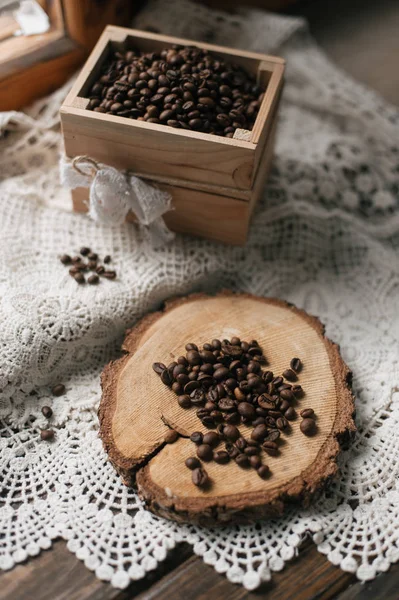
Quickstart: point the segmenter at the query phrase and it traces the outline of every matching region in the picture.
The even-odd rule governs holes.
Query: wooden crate
[[[117,168],[127,169],[171,192],[175,209],[166,216],[167,223],[174,230],[237,244],[245,243],[251,214],[262,189],[272,158],[277,111],[283,83],[284,59],[130,29],[108,26],[102,35],[61,108],[61,119],[66,155],[70,158],[80,155],[86,155]],[[252,131],[238,129],[232,139],[199,132],[183,130],[86,110],[89,92],[110,52],[134,47],[146,52],[163,50],[173,44],[193,45],[206,49],[225,60],[236,63],[254,75],[261,86],[267,89]],[[81,188],[72,192],[75,211],[87,210],[88,190]]]

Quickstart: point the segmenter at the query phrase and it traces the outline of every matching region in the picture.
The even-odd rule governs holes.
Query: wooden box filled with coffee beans
[[[174,209],[165,215],[165,221],[172,230],[241,245],[246,241],[251,214],[262,191],[272,158],[278,107],[282,89],[285,63],[281,58],[108,25],[61,108],[61,118],[66,154],[70,159],[83,155],[141,177],[171,194]],[[78,188],[72,191],[74,209],[81,212],[88,211],[89,188]]]

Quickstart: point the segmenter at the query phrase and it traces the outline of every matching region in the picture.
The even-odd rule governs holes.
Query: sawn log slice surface
[[[136,485],[148,508],[156,514],[181,522],[193,522],[205,525],[249,521],[281,515],[286,505],[293,502],[307,506],[311,500],[338,472],[336,461],[341,448],[346,447],[354,434],[354,401],[350,386],[351,373],[341,358],[338,346],[324,336],[324,328],[318,319],[280,300],[222,291],[217,297],[198,294],[170,301],[163,311],[149,314],[127,333],[123,347],[126,353],[124,357],[107,365],[102,374],[103,394],[99,411],[101,438],[111,461],[127,485]],[[300,432],[300,417],[290,423],[290,431],[280,439],[280,453],[276,458],[265,455],[272,474],[267,480],[261,479],[254,469],[242,469],[233,461],[223,465],[212,462],[203,464],[213,484],[204,490],[193,485],[190,472],[184,465],[185,459],[196,454],[196,447],[188,438],[193,431],[208,431],[197,417],[195,409],[182,409],[177,402],[177,396],[163,384],[151,367],[154,362],[170,363],[185,352],[185,343],[192,342],[200,346],[216,338],[229,338],[237,336],[244,340],[256,338],[268,361],[268,368],[278,376],[288,367],[292,358],[298,356],[303,364],[298,383],[304,388],[305,396],[296,401],[295,410],[312,407],[317,415],[317,434],[309,438]],[[171,427],[181,435],[174,444],[165,444],[164,437]],[[241,433],[248,438],[252,429],[240,424]]]

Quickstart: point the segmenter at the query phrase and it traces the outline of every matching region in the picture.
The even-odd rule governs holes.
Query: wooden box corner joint
[[[100,38],[61,108],[61,119],[66,155],[70,158],[83,154],[120,169],[126,169],[154,183],[172,194],[174,209],[164,217],[168,225],[173,230],[240,245],[245,243],[251,215],[262,190],[272,159],[278,109],[283,83],[285,63],[281,58],[135,30],[112,26],[108,26]],[[238,64],[255,77],[259,85],[266,89],[253,130],[237,129],[233,138],[223,138],[210,134],[173,128],[163,125],[144,122],[87,110],[89,90],[100,74],[102,66],[112,51],[134,47],[144,52],[159,51],[174,44],[194,45],[208,50],[224,60]],[[84,212],[88,210],[88,188],[79,188],[72,192],[75,211]],[[127,219],[135,220],[133,215]]]

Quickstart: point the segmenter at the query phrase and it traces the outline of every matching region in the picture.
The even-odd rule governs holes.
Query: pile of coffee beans
[[[252,129],[264,95],[254,78],[237,65],[228,63],[200,48],[174,45],[157,53],[141,53],[135,50],[114,53],[104,66],[100,77],[90,90],[88,109],[96,112],[165,125],[186,130],[193,130],[232,138],[237,127],[248,131]]]
[[[82,247],[80,250],[80,254],[72,257],[67,254],[60,255],[60,260],[62,264],[69,267],[69,274],[78,284],[82,284],[86,283],[85,272],[92,272],[92,274],[87,277],[87,282],[91,285],[97,285],[100,281],[100,276],[110,280],[116,278],[116,271],[107,269],[104,265],[108,265],[112,260],[110,255],[105,255],[102,265],[97,253],[92,251],[89,247]]]
[[[302,366],[300,359],[293,358],[289,367],[279,377],[265,367],[267,361],[257,341],[246,342],[234,337],[230,340],[215,339],[210,343],[206,343],[200,350],[195,343],[185,344],[186,354],[167,366],[162,363],[153,363],[153,369],[160,377],[163,383],[172,389],[178,397],[178,404],[183,409],[195,408],[197,417],[208,429],[216,429],[205,434],[193,432],[190,439],[197,446],[196,457],[189,458],[185,465],[193,471],[192,481],[195,485],[206,486],[210,480],[200,462],[214,461],[224,465],[233,459],[241,468],[255,468],[260,477],[265,478],[270,474],[269,467],[262,463],[261,454],[265,453],[270,456],[277,456],[279,452],[278,442],[282,434],[289,429],[289,422],[297,418],[296,409],[291,405],[304,395],[303,389],[297,382]],[[313,435],[316,431],[315,415],[313,409],[303,409],[301,413],[300,431],[306,435]],[[241,424],[253,427],[250,438],[246,439],[237,427]],[[225,450],[215,450],[222,441],[225,445]]]

